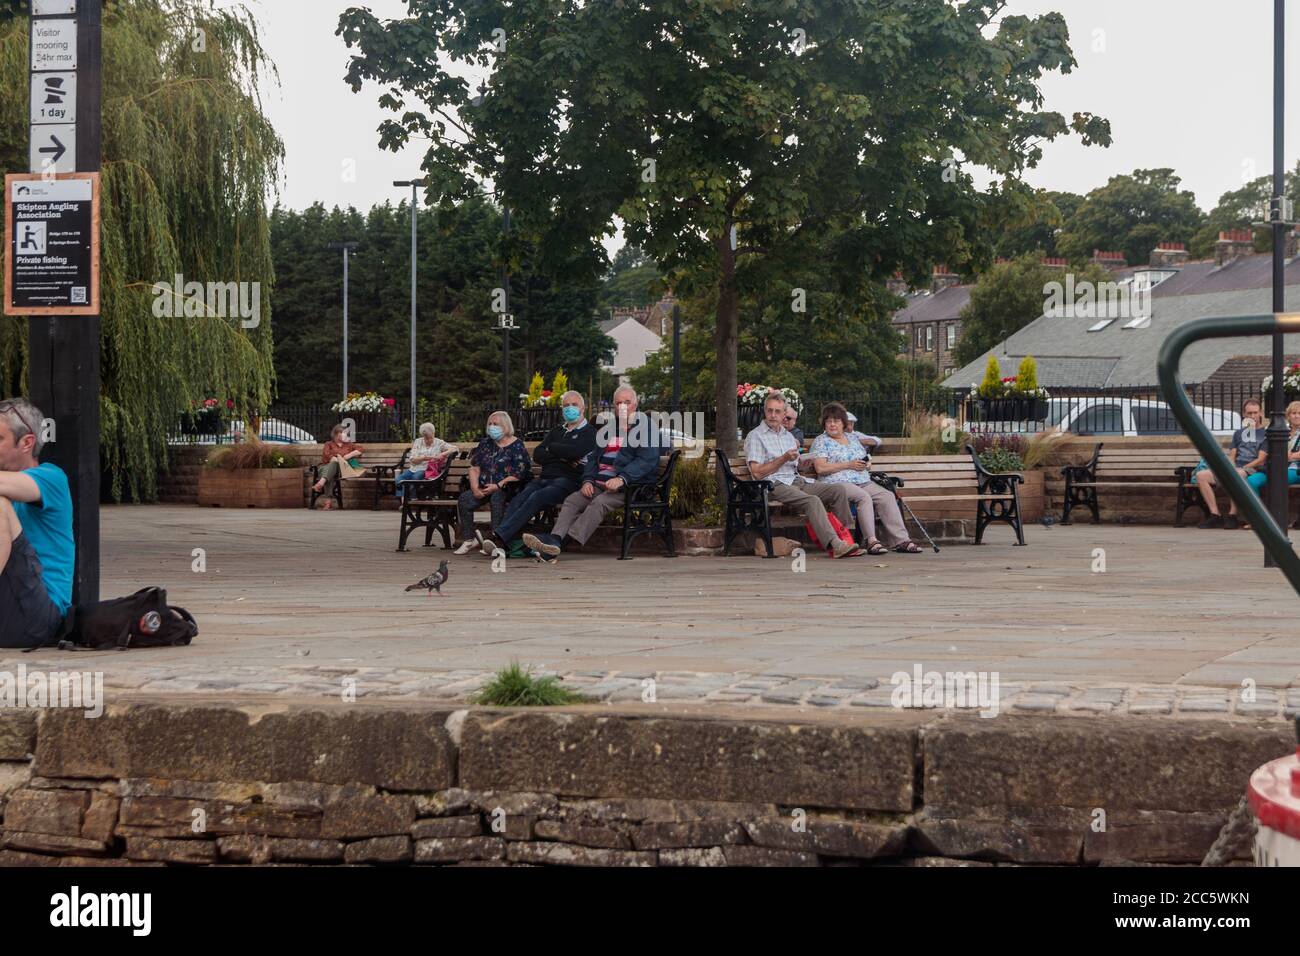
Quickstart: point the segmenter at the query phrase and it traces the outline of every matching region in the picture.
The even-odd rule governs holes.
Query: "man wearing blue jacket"
[[[550,534],[523,534],[523,542],[548,563],[553,563],[565,547],[584,544],[609,512],[623,506],[625,498],[624,486],[655,479],[664,444],[657,428],[645,414],[637,411],[638,398],[634,389],[622,385],[613,395],[614,414],[597,430],[596,452],[588,457],[580,488],[565,499],[557,522]]]

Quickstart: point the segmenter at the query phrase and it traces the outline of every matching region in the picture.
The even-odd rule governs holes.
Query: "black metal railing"
[[[1183,432],[1157,385],[1098,388],[1048,388],[1050,398],[1037,400],[1007,399],[988,402],[972,397],[968,391],[926,386],[899,393],[804,394],[798,424],[809,438],[821,433],[820,413],[826,404],[837,401],[858,417],[857,430],[887,438],[907,435],[910,417],[922,413],[952,418],[973,434],[1030,433],[1060,429],[1079,435],[1177,435]],[[267,440],[324,442],[334,425],[351,418],[357,442],[410,441],[413,429],[403,404],[378,413],[338,413],[328,405],[277,404],[261,419],[261,436]],[[1211,430],[1224,434],[1241,426],[1240,410],[1247,399],[1261,399],[1260,390],[1244,382],[1219,382],[1185,386],[1184,390]],[[434,406],[421,401],[417,423],[432,422],[438,435],[449,441],[476,441],[484,434],[487,418],[500,407],[494,402],[458,402]],[[716,409],[712,404],[647,402],[642,408],[665,416],[660,423],[685,437],[716,440]],[[183,418],[173,433],[173,443],[226,443],[247,430],[244,424],[212,412]],[[559,406],[525,407],[507,407],[517,435],[534,440],[562,421]],[[762,421],[761,406],[739,405],[737,418],[741,436]],[[610,410],[607,400],[588,409],[588,417]]]

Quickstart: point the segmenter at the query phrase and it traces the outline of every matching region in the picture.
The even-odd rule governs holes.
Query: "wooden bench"
[[[470,463],[468,452],[460,452],[441,477],[428,481],[402,482],[402,504],[398,551],[406,551],[408,537],[418,528],[425,528],[425,547],[431,547],[434,532],[441,534],[444,548],[450,548],[460,494],[468,488]],[[670,496],[673,475],[682,452],[678,450],[667,456],[661,456],[655,479],[625,485],[623,511],[621,560],[629,560],[631,543],[642,534],[657,534],[665,541],[665,556],[676,557],[673,541]],[[532,524],[549,531],[556,521],[561,505],[553,505],[533,517]],[[533,463],[532,478],[540,476],[541,466]],[[516,484],[510,497],[525,486]],[[485,498],[480,507],[489,506]]]
[[[452,543],[452,528],[457,519],[457,508],[462,486],[468,483],[470,464],[468,454],[460,450],[449,460],[446,469],[437,479],[406,481],[401,484],[402,500],[398,551],[406,551],[408,537],[418,528],[425,528],[424,547],[431,547],[434,532],[440,533],[445,548],[450,550]]]
[[[373,481],[374,487],[372,510],[378,510],[381,496],[385,493],[396,494],[395,476],[405,469],[408,457],[410,453],[409,448],[394,462],[366,466],[366,474],[352,479],[339,479],[334,484],[331,496],[334,500],[338,509],[343,509],[343,495],[342,490],[344,481]],[[311,491],[307,506],[309,510],[314,509],[318,500],[325,493],[316,491],[314,486],[319,481],[321,469],[325,467],[322,463],[313,463],[309,468]]]
[[[1199,455],[1194,448],[1114,448],[1103,450],[1105,443],[1097,443],[1089,461],[1083,464],[1066,466],[1060,471],[1065,479],[1062,525],[1071,524],[1070,515],[1075,508],[1086,507],[1091,511],[1093,524],[1100,522],[1097,492],[1099,488],[1168,487],[1176,491],[1175,526],[1182,526],[1184,513],[1189,506],[1198,508],[1206,515],[1208,511],[1192,478]]]
[[[1091,511],[1094,525],[1100,522],[1097,493],[1097,488],[1152,488],[1169,487],[1177,490],[1174,527],[1182,527],[1186,508],[1197,507],[1206,518],[1210,513],[1193,478],[1200,455],[1195,448],[1112,448],[1103,450],[1104,443],[1098,443],[1088,463],[1062,467],[1065,483],[1062,524],[1070,524],[1070,511],[1079,507],[1086,507]],[[1300,486],[1288,486],[1289,492],[1300,491]],[[1300,528],[1300,517],[1292,527]]]
[[[873,480],[894,492],[919,518],[937,517],[935,506],[946,506],[952,502],[970,502],[975,505],[976,529],[975,544],[982,544],[983,535],[989,524],[999,522],[1009,524],[1016,533],[1016,547],[1025,545],[1017,487],[1025,481],[1020,473],[991,473],[981,465],[972,445],[966,445],[966,455],[909,456],[873,456],[871,467]]]

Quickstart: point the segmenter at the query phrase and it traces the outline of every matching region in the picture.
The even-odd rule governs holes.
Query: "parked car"
[[[1183,430],[1167,403],[1155,400],[1084,396],[1073,398],[1053,398],[1047,400],[1048,413],[1045,419],[1037,421],[972,422],[969,426],[974,433],[1029,433],[1054,430],[1085,436],[1154,436],[1183,434]],[[1235,411],[1195,405],[1197,412],[1215,436],[1229,436],[1242,425],[1240,415]]]
[[[261,419],[259,434],[261,441],[269,443],[298,444],[314,444],[318,442],[310,432],[274,418]],[[228,424],[225,433],[221,435],[201,434],[173,434],[168,441],[172,444],[230,444],[240,439],[246,428],[244,421],[233,421]]]

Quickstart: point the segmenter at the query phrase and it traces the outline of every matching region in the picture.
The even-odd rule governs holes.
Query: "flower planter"
[[[1001,399],[975,399],[971,404],[969,420],[990,422],[1011,421],[1040,421],[1047,418],[1049,411],[1049,403],[1043,399],[1021,398],[1005,398]]]
[[[304,506],[302,469],[293,468],[233,469],[203,468],[199,476],[198,503],[202,506],[241,508],[300,508]]]
[[[1046,510],[1045,471],[1039,469],[1033,469],[1022,472],[1026,480],[1017,489],[1021,513],[1021,522],[1036,522],[1042,519]]]

